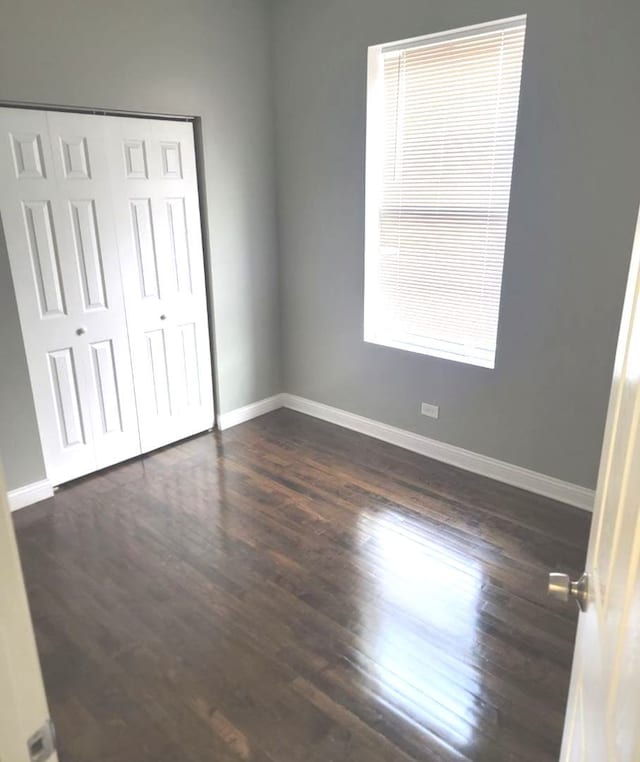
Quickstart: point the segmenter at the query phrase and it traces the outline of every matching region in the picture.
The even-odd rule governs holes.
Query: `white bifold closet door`
[[[15,109],[0,109],[0,209],[15,289],[47,474],[56,485],[213,426],[214,414],[202,251],[192,128],[188,123]]]
[[[0,196],[3,226],[8,250],[47,473],[57,484],[140,453],[140,446],[119,260],[110,189],[109,165],[102,120],[59,113],[0,109],[2,145]]]
[[[132,118],[107,117],[110,154],[121,159],[112,163],[113,194],[132,360],[138,405],[138,413],[142,450],[146,451],[185,437],[213,425],[213,402],[201,232],[192,124]]]

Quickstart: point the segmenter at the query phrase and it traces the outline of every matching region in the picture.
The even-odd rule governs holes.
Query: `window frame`
[[[527,16],[523,14],[515,16],[368,47],[365,173],[365,251],[364,274],[364,314],[363,339],[367,343],[463,363],[494,370],[497,353],[502,297],[500,289],[496,342],[494,350],[480,350],[461,343],[447,342],[432,338],[429,342],[413,343],[410,335],[401,336],[391,331],[380,330],[378,317],[378,267],[380,255],[380,211],[383,207],[384,145],[384,94],[383,55],[388,52],[409,50],[448,40],[458,40],[521,26],[526,28]],[[506,254],[506,240],[511,203],[511,185],[507,210],[507,228],[503,261]],[[515,158],[515,145],[511,169],[511,183]],[[518,112],[515,131],[517,137],[519,117]]]

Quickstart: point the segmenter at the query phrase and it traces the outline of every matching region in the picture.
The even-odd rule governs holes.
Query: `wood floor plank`
[[[558,756],[577,616],[574,608],[550,602],[545,595],[546,574],[556,568],[576,575],[583,566],[589,528],[589,514],[284,409],[225,432],[202,435],[61,488],[52,499],[15,514],[15,524],[51,710],[59,732],[62,762],[206,762],[465,762],[554,762]]]

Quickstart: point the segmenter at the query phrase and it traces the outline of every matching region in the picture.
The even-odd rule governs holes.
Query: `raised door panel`
[[[64,450],[88,444],[85,429],[86,424],[83,419],[82,408],[78,387],[78,381],[74,359],[73,349],[70,347],[48,353],[51,382],[56,404],[56,414],[61,446]]]
[[[8,132],[13,158],[13,165],[16,179],[46,179],[46,165],[44,160],[42,143],[44,136],[41,125],[32,125],[39,117],[35,117],[29,126],[35,126],[35,130],[20,131],[20,128]],[[20,121],[23,122],[23,118],[20,114]]]
[[[25,233],[28,244],[34,285],[37,296],[41,317],[47,317],[66,314],[64,295],[60,266],[50,201],[23,201],[22,208],[24,217]]]
[[[89,160],[87,140],[83,135],[72,134],[68,136],[58,135],[58,143],[62,158],[62,163],[65,179],[72,180],[80,179],[85,180],[91,179],[90,164]],[[65,121],[69,121],[66,116]]]
[[[140,294],[142,299],[160,299],[160,290],[154,230],[150,198],[136,199],[129,200],[131,228],[137,266]]]
[[[180,141],[160,141],[161,163],[161,177],[164,179],[183,179],[182,164],[182,151]]]
[[[116,365],[113,344],[111,339],[90,344],[90,348],[92,359],[93,371],[101,417],[101,432],[103,436],[114,433],[120,433],[124,431],[124,426]]]
[[[164,211],[167,219],[168,236],[167,240],[168,246],[168,255],[171,265],[172,272],[175,276],[174,288],[178,294],[193,295],[193,284],[185,203],[185,198],[166,198]]]
[[[157,417],[161,418],[172,414],[172,408],[169,387],[169,370],[165,332],[161,329],[145,332],[148,357],[149,395],[152,407]]]
[[[197,327],[194,322],[178,326],[179,345],[178,351],[181,397],[184,409],[201,407],[202,401],[202,393],[200,381],[200,366],[202,362],[199,353],[197,335]]]
[[[95,203],[93,198],[69,201],[69,207],[75,255],[77,260],[83,299],[84,311],[103,310],[108,308],[107,292],[104,275],[103,257],[99,235]]]
[[[127,179],[148,179],[147,158],[147,150],[144,138],[139,139],[126,139],[121,142],[124,161],[123,167],[124,175]]]

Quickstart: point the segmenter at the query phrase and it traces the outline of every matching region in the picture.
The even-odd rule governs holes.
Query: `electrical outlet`
[[[421,414],[435,419],[439,419],[439,406],[423,402],[421,405]]]

